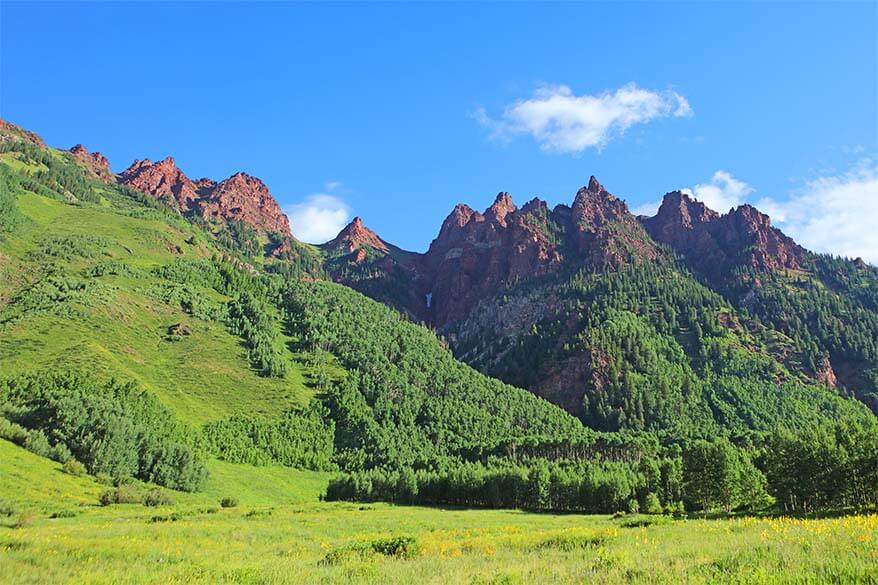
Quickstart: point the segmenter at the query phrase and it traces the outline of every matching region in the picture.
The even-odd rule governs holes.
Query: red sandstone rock
[[[104,155],[99,152],[90,153],[82,144],[77,144],[69,151],[81,161],[102,180],[108,182],[114,180],[114,175],[110,169],[108,160]]]
[[[46,148],[46,144],[39,135],[23,128],[4,119],[0,119],[0,141],[9,140],[24,140],[42,148]]]
[[[771,226],[770,218],[746,203],[721,216],[682,192],[676,191],[666,194],[656,216],[643,219],[644,226],[655,240],[669,245],[680,254],[687,258],[696,269],[711,275],[723,275],[738,267],[750,267],[763,271],[800,268],[804,255],[804,250],[779,230]]]
[[[119,176],[119,182],[142,192],[158,197],[172,198],[182,213],[196,213],[208,219],[223,220],[238,220],[260,230],[289,234],[290,230],[287,218],[265,184],[259,179],[240,172],[219,183],[205,177],[193,182],[177,166],[172,156],[155,163],[147,159],[137,160]]]

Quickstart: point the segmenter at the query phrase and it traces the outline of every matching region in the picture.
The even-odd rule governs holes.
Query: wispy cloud
[[[680,189],[685,193],[704,203],[708,207],[723,214],[734,207],[744,203],[747,196],[753,192],[753,188],[746,183],[733,177],[728,171],[718,170],[713,175],[709,183],[697,184],[693,187]]]
[[[288,215],[293,233],[300,240],[311,243],[322,243],[334,238],[347,223],[352,215],[350,209],[344,201],[330,193],[316,193],[308,195],[303,201],[285,207],[284,211]]]
[[[729,172],[722,170],[718,170],[712,176],[710,181],[706,183],[699,183],[692,187],[684,187],[679,190],[702,202],[713,210],[723,213],[745,202],[746,198],[754,189],[746,183],[736,178]],[[632,208],[632,213],[639,215],[653,216],[661,205],[661,200],[656,200],[643,203]]]
[[[785,199],[763,198],[756,203],[757,207],[770,215],[775,223],[798,242],[811,250],[850,257],[859,257],[878,266],[878,230],[875,225],[878,214],[878,160],[870,158],[861,161],[849,172],[833,176],[825,176],[814,179]]]
[[[516,135],[529,134],[538,142],[543,151],[580,153],[588,148],[601,148],[613,137],[622,133],[631,126],[666,117],[684,117],[692,115],[692,108],[685,97],[675,91],[653,91],[640,88],[633,82],[623,87],[597,95],[575,95],[569,86],[563,85],[539,87],[530,99],[519,100],[507,106],[500,119],[491,118],[482,107],[473,114],[479,123],[490,129],[492,138],[509,138]]]

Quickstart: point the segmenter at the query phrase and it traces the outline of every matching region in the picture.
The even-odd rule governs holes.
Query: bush
[[[627,511],[632,514],[635,514],[639,512],[639,504],[637,500],[632,498],[628,501],[627,506]]]
[[[174,499],[172,495],[165,490],[159,489],[153,489],[144,494],[142,501],[145,506],[153,507],[157,506],[174,504]]]
[[[651,492],[646,495],[644,499],[643,512],[646,514],[662,514],[662,506],[660,501],[658,497],[654,492]]]
[[[81,476],[87,473],[85,466],[74,458],[69,458],[62,466],[62,471],[70,475],[75,476]]]
[[[221,507],[226,508],[230,508],[237,507],[239,503],[238,498],[231,496],[226,496],[221,499],[220,503]]]
[[[100,495],[99,501],[101,505],[105,506],[113,504],[124,504],[141,503],[143,497],[139,489],[133,485],[121,485],[113,489],[107,490]]]

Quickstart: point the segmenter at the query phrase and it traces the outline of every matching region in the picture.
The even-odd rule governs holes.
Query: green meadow
[[[539,514],[516,511],[452,509],[322,502],[318,499],[328,475],[273,467],[259,468],[213,463],[210,483],[202,493],[173,495],[174,504],[149,507],[139,504],[98,505],[99,496],[106,486],[61,472],[60,465],[0,440],[0,491],[5,497],[0,535],[0,583],[86,583],[90,584],[203,583],[275,584],[288,583],[813,583],[878,583],[878,515],[869,515],[822,519],[767,518],[689,519],[640,515],[612,516]],[[236,507],[223,508],[219,502],[228,495],[238,499]]]

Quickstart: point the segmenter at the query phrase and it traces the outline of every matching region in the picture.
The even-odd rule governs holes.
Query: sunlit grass
[[[62,473],[59,465],[0,440],[0,495],[20,510],[33,514],[21,528],[0,527],[0,583],[602,583],[878,583],[878,515],[825,519],[751,518],[679,520],[668,518],[533,514],[520,511],[450,510],[371,504],[325,503],[318,500],[328,478],[326,474],[212,462],[212,479],[203,493],[174,495],[174,505],[150,508],[137,504],[98,507],[97,496],[105,488],[90,478],[75,478]],[[375,552],[370,544],[402,537],[412,538],[411,555],[395,557]],[[220,508],[219,499],[232,495],[240,501],[236,508]],[[49,518],[63,510],[68,517]],[[4,524],[14,525],[14,514]]]

